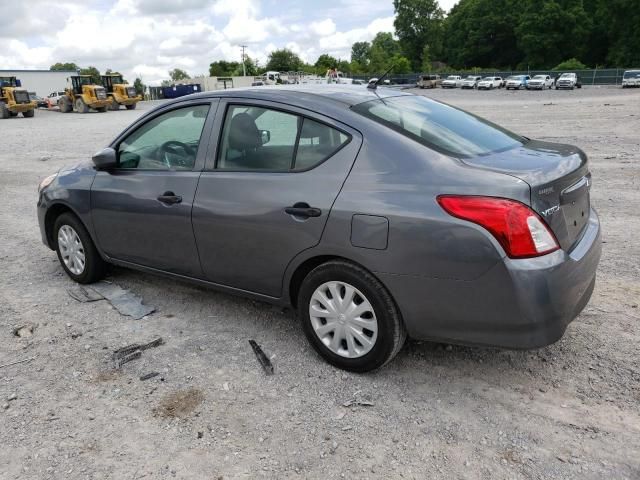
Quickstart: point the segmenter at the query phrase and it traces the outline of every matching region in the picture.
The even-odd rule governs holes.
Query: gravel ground
[[[54,253],[41,245],[35,210],[37,181],[65,165],[88,157],[150,106],[141,103],[139,110],[85,115],[38,111],[34,119],[1,120],[0,191],[4,200],[0,209],[0,365],[27,359],[32,360],[0,369],[0,479],[281,478],[640,479],[640,241],[640,91],[606,88],[585,88],[571,92],[417,91],[472,111],[527,136],[580,145],[590,156],[593,175],[592,201],[601,216],[605,242],[598,281],[591,303],[557,344],[535,351],[505,351],[410,341],[392,364],[372,374],[356,375],[333,369],[312,352],[291,313],[275,307],[128,270],[113,269],[110,280],[142,297],[158,311],[140,321],[122,316],[105,301],[78,303],[66,293],[73,284],[63,273]],[[144,351],[141,357],[114,371],[110,359],[113,350],[129,344],[146,342],[161,335],[166,344]],[[265,377],[247,340],[256,338],[276,365],[276,375]],[[34,326],[33,335],[20,338],[12,330],[27,323]],[[138,377],[154,371],[161,374],[144,382]],[[364,402],[345,407],[350,399]]]

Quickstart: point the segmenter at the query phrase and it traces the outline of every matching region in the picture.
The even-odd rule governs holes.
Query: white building
[[[61,91],[68,86],[67,78],[74,75],[78,75],[76,71],[60,71],[38,70],[0,70],[0,77],[8,77],[15,76],[21,83],[23,88],[30,92],[34,92],[41,97],[45,97],[55,91]]]

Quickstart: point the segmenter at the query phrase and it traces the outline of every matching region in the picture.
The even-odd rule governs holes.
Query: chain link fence
[[[587,70],[566,70],[576,73],[580,79],[583,85],[621,85],[624,72],[628,69],[591,69]],[[532,76],[540,74],[549,75],[554,78],[564,72],[555,70],[504,71],[492,70],[454,71],[444,72],[432,72],[438,75],[443,79],[450,75],[459,75],[465,77],[469,75],[484,76],[499,76],[504,78],[514,75],[528,75]],[[410,73],[408,74],[391,74],[387,76],[392,83],[400,85],[408,85],[415,84],[422,74],[418,73]],[[378,74],[362,75],[353,75],[352,78],[359,80],[367,81],[371,78],[380,77],[382,73]]]

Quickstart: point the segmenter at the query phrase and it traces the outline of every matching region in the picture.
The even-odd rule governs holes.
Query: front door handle
[[[285,213],[296,217],[307,218],[313,217],[317,217],[321,216],[322,212],[319,208],[310,207],[307,203],[299,202],[290,207],[285,208]]]
[[[157,200],[161,202],[162,203],[169,205],[177,204],[182,202],[182,197],[174,194],[173,192],[169,191],[168,191],[163,194],[157,197]]]

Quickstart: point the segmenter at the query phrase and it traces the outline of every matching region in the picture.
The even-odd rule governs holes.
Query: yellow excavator
[[[31,100],[28,91],[22,88],[16,77],[0,77],[0,118],[5,119],[11,117],[15,117],[20,113],[27,118],[33,117],[37,106],[37,102]]]
[[[65,95],[61,96],[58,102],[61,113],[68,113],[74,110],[79,113],[87,113],[91,107],[99,112],[106,112],[110,102],[104,87],[93,84],[91,76],[86,75],[70,76],[71,88],[65,88]]]
[[[107,95],[111,102],[110,107],[111,110],[119,110],[121,105],[123,105],[129,110],[134,110],[138,102],[142,100],[142,96],[138,95],[134,87],[124,82],[122,75],[115,74],[101,76],[103,87],[106,89]]]

